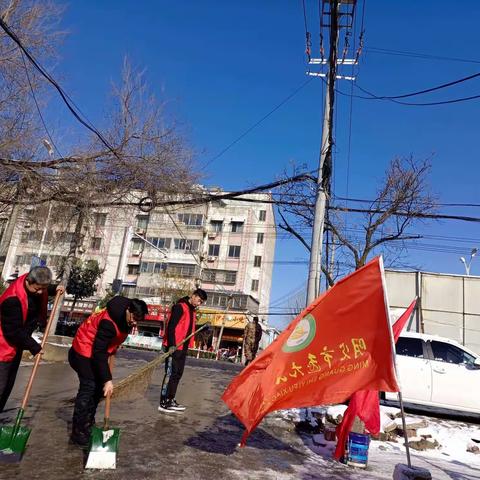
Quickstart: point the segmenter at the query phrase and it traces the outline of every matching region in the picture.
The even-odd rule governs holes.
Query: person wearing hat
[[[112,380],[112,375],[109,365],[109,357],[115,355],[118,349],[138,322],[143,320],[148,311],[146,303],[142,300],[116,296],[107,303],[106,308],[94,313],[84,321],[77,331],[69,351],[69,363],[78,375],[79,381],[79,389],[75,401],[72,423],[71,441],[75,444],[83,447],[88,445],[90,438],[92,427],[95,422],[95,415],[98,404],[101,398],[112,394],[114,387]]]

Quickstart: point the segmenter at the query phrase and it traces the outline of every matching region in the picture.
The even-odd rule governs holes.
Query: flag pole
[[[393,336],[392,325],[390,317],[390,311],[387,293],[386,285],[386,281],[383,261],[383,257],[380,255],[380,262],[379,262],[381,274],[387,316],[390,335],[393,364],[396,378],[397,378],[397,383],[399,386],[398,396],[402,418],[402,423],[405,440],[405,445],[407,458],[408,468],[412,468],[411,462],[410,451],[408,442],[408,438],[406,430],[406,423],[402,396],[401,391],[401,386],[399,381],[397,364],[396,363],[395,344]]]
[[[403,400],[401,391],[399,389],[398,396],[402,419],[402,425],[404,434],[405,444],[407,458],[408,468],[412,468],[410,453],[410,449],[408,439],[405,416]],[[395,368],[396,370],[396,365]]]

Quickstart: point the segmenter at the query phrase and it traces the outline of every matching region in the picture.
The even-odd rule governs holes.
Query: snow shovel
[[[120,434],[119,428],[110,428],[110,415],[111,393],[105,399],[105,411],[103,427],[101,428],[93,426],[91,436],[89,453],[85,469],[116,469],[116,454],[118,450]],[[110,370],[113,370],[113,354],[109,359]]]
[[[35,360],[25,392],[22,403],[17,415],[14,426],[4,426],[0,428],[0,463],[15,463],[20,461],[25,451],[27,442],[31,433],[31,429],[25,426],[21,426],[21,422],[23,418],[33,383],[41,358],[41,354],[37,354]],[[59,301],[62,295],[57,293],[53,307],[49,317],[42,340],[41,345],[43,351],[50,329],[53,320],[58,306]]]
[[[116,469],[116,454],[118,450],[120,434],[120,428],[110,428],[109,422],[111,398],[111,395],[108,395],[105,400],[105,415],[103,427],[99,428],[94,426],[92,430],[89,453],[85,469]]]

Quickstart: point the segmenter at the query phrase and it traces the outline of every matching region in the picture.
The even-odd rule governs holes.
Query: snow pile
[[[470,464],[474,463],[480,465],[480,425],[471,424],[454,420],[444,420],[433,417],[408,414],[406,418],[406,425],[412,452],[427,458],[438,458]],[[293,409],[274,412],[274,416],[296,424],[297,431],[304,433],[311,434],[312,445],[317,454],[330,458],[335,448],[336,442],[325,440],[324,429],[340,424],[347,406],[343,405],[333,405],[316,407],[305,409]],[[369,450],[387,452],[405,452],[403,433],[403,428],[400,409],[392,407],[380,406],[381,420],[381,433],[378,440],[372,439]]]

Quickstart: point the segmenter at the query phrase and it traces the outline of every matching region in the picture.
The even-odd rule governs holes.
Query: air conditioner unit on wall
[[[133,250],[132,252],[132,256],[140,256],[140,252],[141,254],[140,250]]]
[[[217,258],[213,256],[209,256],[208,258],[207,256],[207,262],[214,262],[216,259]]]
[[[138,235],[143,235],[145,234],[145,230],[143,229],[136,229],[135,233]]]
[[[217,235],[217,233],[213,232],[211,233],[209,233],[208,236],[209,239],[215,239]]]

